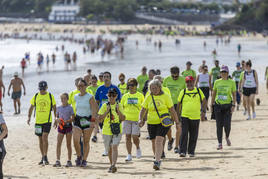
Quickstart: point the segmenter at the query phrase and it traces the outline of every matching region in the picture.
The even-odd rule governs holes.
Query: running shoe
[[[147,135],[146,140],[150,140],[150,137],[148,136]]]
[[[108,156],[108,152],[106,151],[104,151],[102,155],[103,156]]]
[[[117,172],[117,166],[116,168],[113,164],[109,169],[108,171],[109,173],[113,173]]]
[[[231,142],[229,138],[226,138],[226,140],[227,146],[231,146]]]
[[[174,149],[174,153],[179,153],[180,151],[178,147],[175,147]]]
[[[256,112],[253,112],[252,117],[254,119],[256,119]]]
[[[61,164],[59,160],[57,160],[53,166],[54,167],[61,167]]]
[[[72,167],[72,162],[69,160],[68,159],[66,166],[67,167]]]
[[[191,158],[196,156],[194,155],[196,154],[189,154],[189,158],[190,156]]]
[[[81,166],[81,157],[77,157],[76,161],[75,159],[76,165],[77,167]]]
[[[158,170],[160,170],[161,161],[154,161],[153,169]]]
[[[172,138],[171,141],[168,142],[168,151],[172,150],[174,141],[174,138]]]
[[[43,161],[45,165],[49,165],[48,159],[47,156],[44,156]]]
[[[250,114],[246,120],[251,120],[251,117]]]
[[[93,136],[92,138],[92,142],[95,142],[96,144],[97,140],[97,136]]]
[[[244,110],[243,115],[246,115],[247,114],[247,110]]]
[[[136,154],[136,158],[139,159],[142,157],[142,153],[141,149],[137,149]]]
[[[165,153],[166,152],[163,152],[161,158],[161,159],[165,159],[166,158]]]
[[[132,155],[130,154],[128,154],[125,160],[126,161],[132,161]]]
[[[87,161],[86,160],[82,160],[81,167],[86,167],[87,165]]]
[[[38,164],[39,165],[43,165],[43,156],[41,160]]]
[[[222,144],[218,144],[217,150],[222,150],[223,149]]]
[[[186,154],[184,153],[180,153],[180,157],[186,157]]]

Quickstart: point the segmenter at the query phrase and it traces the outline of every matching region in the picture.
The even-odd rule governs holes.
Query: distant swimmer
[[[49,69],[49,65],[50,61],[49,56],[48,54],[46,58],[47,71],[48,73]]]
[[[0,103],[1,111],[0,112],[4,111],[3,110],[2,97],[4,98],[5,94],[5,88],[4,84],[2,80],[0,80]]]
[[[56,62],[56,56],[53,52],[52,56],[52,60],[53,66]]]
[[[22,76],[24,76],[24,71],[26,67],[26,60],[23,58],[20,63],[21,63],[22,72]]]

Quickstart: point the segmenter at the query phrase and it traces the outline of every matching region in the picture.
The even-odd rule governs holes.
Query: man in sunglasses
[[[175,66],[170,68],[171,75],[164,79],[163,86],[169,88],[170,92],[171,92],[171,96],[174,106],[175,109],[177,109],[178,99],[178,97],[180,93],[180,91],[186,88],[186,84],[184,79],[185,78],[180,76],[180,71],[179,67]],[[174,151],[175,153],[179,153],[179,142],[181,130],[179,128],[176,133],[176,141]],[[171,150],[174,140],[170,140],[168,143],[168,150]],[[169,132],[167,135],[171,135],[172,133],[171,128]]]
[[[109,89],[114,88],[117,92],[117,96],[116,100],[119,101],[121,100],[121,93],[118,87],[117,86],[112,84],[111,81],[111,73],[107,71],[103,73],[103,75],[104,85],[99,86],[97,90],[95,95],[95,99],[100,109],[103,104],[108,102],[108,96],[107,96]],[[106,150],[103,154],[103,156],[107,156],[107,152]],[[102,130],[102,128],[103,124],[101,122],[99,125]],[[92,136],[95,138],[97,138],[97,136]]]

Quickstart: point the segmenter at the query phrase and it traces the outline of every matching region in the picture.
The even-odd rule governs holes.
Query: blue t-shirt
[[[110,88],[115,88],[118,94],[117,99],[117,101],[120,101],[121,99],[121,93],[118,87],[112,84],[108,87],[107,87],[104,85],[103,85],[99,87],[98,88],[95,95],[95,99],[100,102],[99,108],[100,106],[101,108],[102,104],[103,104],[109,101],[108,100],[107,94]]]

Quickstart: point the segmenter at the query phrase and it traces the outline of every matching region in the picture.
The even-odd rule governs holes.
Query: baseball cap
[[[191,65],[193,64],[189,61],[185,64],[187,65]]]
[[[220,72],[225,72],[229,73],[229,71],[228,66],[224,66],[224,64],[221,68]]]
[[[110,88],[108,91],[108,95],[109,93],[112,94],[110,93],[117,94],[117,92],[115,88]]]
[[[241,63],[240,65],[240,62],[237,62],[236,65],[236,67],[240,67]]]
[[[185,82],[192,81],[194,81],[194,78],[191,76],[186,76],[185,78]]]
[[[99,76],[103,76],[104,73],[102,71],[99,75]]]
[[[18,72],[16,72],[15,71],[14,76],[18,76]]]
[[[45,81],[40,81],[38,85],[40,91],[41,90],[45,90],[47,86],[47,82]]]

